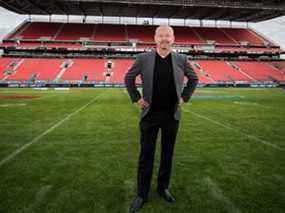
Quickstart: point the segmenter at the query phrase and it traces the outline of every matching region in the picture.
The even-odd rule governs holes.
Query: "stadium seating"
[[[221,30],[230,37],[234,40],[240,43],[243,42],[247,42],[253,45],[259,45],[264,46],[264,42],[271,43],[260,36],[255,32],[249,29],[228,28],[222,28]]]
[[[61,59],[54,59],[48,58],[50,59],[46,59],[40,58],[42,59],[32,58],[25,58],[27,59],[22,59],[22,63],[17,68],[15,73],[9,76],[6,80],[12,80],[25,81],[29,80],[34,76],[39,80],[54,80],[56,76],[59,72],[60,70],[60,66],[63,62],[63,60]]]
[[[10,65],[11,61],[11,58],[0,58],[0,80],[4,78],[5,77],[4,73],[5,71],[10,69],[9,63]]]
[[[154,37],[156,26],[148,25],[134,25],[100,24],[62,23],[30,22],[25,22],[13,33],[8,36],[0,46],[5,47],[17,46],[16,47],[29,49],[37,47],[55,48],[53,47],[78,48],[86,47],[84,41],[95,41],[100,44],[106,42],[118,42],[118,46],[119,44],[133,40],[137,41],[137,47],[147,49],[151,48],[155,46]],[[73,59],[31,58],[11,58],[0,58],[0,79],[5,80],[21,80],[25,81],[33,79],[44,80],[79,81],[85,80],[92,81],[106,81],[105,75],[107,59],[103,59],[91,58],[87,59],[78,57]],[[185,45],[215,43],[215,49],[216,53],[223,52],[236,52],[259,53],[270,52],[279,54],[281,50],[278,46],[270,46],[271,42],[251,29],[237,28],[190,27],[178,26],[174,26],[176,44],[181,45]],[[227,82],[263,82],[268,81],[285,82],[285,61],[250,61],[208,60],[203,59],[191,61],[200,83],[211,84]],[[132,58],[127,59],[118,58],[110,60],[113,62],[112,74],[106,79],[112,83],[124,83],[124,75],[134,61]],[[141,79],[137,77],[136,82],[141,84]],[[129,46],[123,46],[122,47],[129,48]]]
[[[206,71],[202,69],[200,65],[194,61],[190,62],[192,66],[192,67],[197,75],[199,79],[199,83],[202,84],[208,84],[215,83],[215,82],[211,77]],[[186,76],[185,78],[184,76],[184,82],[188,81],[187,80]]]
[[[80,38],[87,38],[90,40],[91,40],[94,33],[94,31],[95,25],[87,24],[71,23],[67,23],[69,24],[64,24],[62,28],[59,30],[58,35],[55,36],[55,40],[80,40]]]
[[[79,80],[84,80],[84,75],[87,75],[89,81],[102,81],[105,79],[103,75],[104,69],[104,65],[106,61],[105,59],[72,59],[73,63],[69,68],[67,68],[63,75],[62,74],[61,80],[68,80],[72,81]]]
[[[87,81],[105,81],[106,79],[104,73],[107,69],[106,68],[107,59],[82,59],[78,58],[72,59],[54,59],[50,58],[46,59],[42,58],[0,58],[0,79],[25,81],[30,80],[33,76],[38,80],[55,80],[78,81],[83,81],[85,75],[88,77]],[[272,81],[285,82],[285,62],[281,61],[261,62],[263,61],[233,61],[211,60],[195,60],[190,62],[192,65],[199,78],[199,82],[205,84],[224,82],[252,82],[261,81],[259,82]],[[133,63],[134,59],[112,59],[113,67],[110,69],[112,73],[109,79],[109,83],[124,83],[124,76],[126,72]],[[8,70],[14,70],[10,76],[3,73]],[[140,76],[136,80],[137,83],[141,83]],[[68,66],[64,67],[67,61],[69,61]],[[12,63],[14,63],[14,67],[13,69]],[[187,80],[185,76],[185,81]]]
[[[22,26],[17,32],[12,35],[12,37],[20,37],[23,39],[39,39],[42,37],[49,37],[52,39],[56,34],[62,23],[53,23],[37,22],[33,22],[31,23],[27,23]]]
[[[251,79],[247,77],[247,76],[243,74],[238,70],[234,69],[231,65],[224,61],[203,60],[205,61],[199,60],[201,61],[196,61],[201,67],[204,70],[211,76],[213,80],[218,81],[250,81]]]
[[[215,52],[234,52],[238,53],[242,52],[251,53],[257,53],[261,54],[266,52],[267,53],[280,53],[281,51],[282,50],[278,47],[249,47],[251,46],[246,47],[242,47],[226,46],[216,46],[215,48]]]
[[[194,28],[188,27],[173,27],[175,32],[175,42],[178,44],[199,44],[204,43],[204,40],[200,37],[199,36],[193,29]]]
[[[285,74],[285,61],[272,61],[267,63],[269,64],[269,65]]]
[[[124,79],[124,76],[126,72],[131,66],[133,63],[133,59],[115,59],[117,60],[112,60],[114,65],[113,64],[114,68],[112,69],[113,75],[111,77],[111,82],[114,83],[122,83]]]
[[[100,24],[102,25],[97,25],[96,30],[95,37],[95,41],[115,41],[126,42],[127,40],[127,35],[125,30],[125,26],[121,25],[114,25],[108,24],[110,25],[104,24]]]
[[[123,42],[129,40],[136,40],[143,43],[154,43],[154,33],[156,26],[146,25],[128,25],[106,24],[92,24],[70,23],[63,23],[27,22],[19,29],[14,34],[10,35],[8,39],[18,38],[27,39],[32,39],[36,40],[45,37],[49,38],[56,41],[76,41],[84,39],[90,40],[112,42],[112,41]],[[192,27],[174,26],[176,41],[177,44],[197,44],[206,43],[211,40],[217,44],[225,45],[239,45],[243,42],[253,45],[265,46],[265,44],[271,44],[271,42],[267,40],[257,33],[250,29],[236,28],[224,28],[202,27]]]
[[[129,40],[133,40],[133,39],[137,40],[141,42],[154,42],[154,37],[155,27],[153,26],[143,26],[127,25],[127,29],[128,37]]]
[[[209,28],[203,27],[205,28],[195,28],[195,30],[200,36],[205,41],[215,41],[216,43],[223,44],[237,44],[237,42],[226,34],[221,30],[218,28]]]
[[[246,73],[254,79],[258,81],[280,81],[284,82],[285,80],[285,75],[281,71],[274,68],[267,63],[263,62],[260,61],[260,62],[253,61],[253,62],[238,61],[233,63],[237,65],[237,66],[241,68],[242,71]]]
[[[108,61],[107,59],[73,59],[73,64],[68,68],[66,70],[63,75],[62,74],[61,80],[82,80],[84,79],[84,75],[87,75],[89,81],[105,81],[106,79],[105,75],[104,74],[107,70],[106,66]],[[111,83],[123,83],[124,81],[124,77],[125,73],[129,68],[132,65],[133,61],[132,59],[114,59],[110,61],[114,64],[111,70],[111,75],[109,79],[110,84]],[[138,79],[137,83],[141,82]]]

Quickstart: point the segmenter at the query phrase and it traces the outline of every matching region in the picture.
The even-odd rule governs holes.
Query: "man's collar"
[[[164,58],[162,56],[158,54],[156,47],[155,49],[154,47],[153,52],[155,55],[159,55],[161,58]],[[164,57],[165,58],[170,56],[174,53],[175,53],[172,48],[171,51],[168,53],[166,57]]]

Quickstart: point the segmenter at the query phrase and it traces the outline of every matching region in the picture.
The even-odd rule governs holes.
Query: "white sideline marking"
[[[73,112],[69,114],[61,120],[52,126],[41,134],[36,137],[29,142],[25,144],[16,150],[6,157],[0,161],[0,167],[2,166],[6,163],[11,160],[15,157],[20,153],[33,144],[40,140],[41,138],[49,133],[59,126],[64,122],[74,115],[75,115],[82,110],[92,103],[102,95],[103,94],[100,94],[98,95],[86,104],[85,104],[78,109]]]
[[[46,91],[50,88],[46,87],[35,87],[34,90],[37,90]]]
[[[59,94],[51,94],[53,95],[48,95],[42,96],[38,99],[35,100],[41,100],[52,97],[59,96]]]
[[[230,130],[234,131],[248,137],[249,138],[254,139],[254,140],[259,142],[265,145],[271,146],[273,148],[284,151],[285,150],[277,145],[271,143],[265,140],[259,138],[253,135],[248,134],[241,131],[232,127],[219,122],[211,119],[205,116],[199,114],[192,111],[189,111],[185,109],[182,109],[186,112],[191,113],[197,116],[198,117],[202,118],[213,123],[223,127]]]
[[[47,195],[51,190],[52,189],[52,185],[46,185],[42,187],[41,187],[39,191],[36,193],[35,198],[35,202],[31,204],[28,208],[29,212],[33,212],[33,210],[43,203],[43,202]]]
[[[126,187],[124,187],[126,191],[125,195],[126,203],[126,213],[130,212],[129,211],[130,204],[129,202],[131,198],[130,197],[132,193],[133,189],[134,191],[135,183],[130,179],[124,181],[124,186]]]
[[[24,103],[17,103],[13,104],[0,104],[0,107],[7,107],[20,106],[25,106],[28,104]]]
[[[234,205],[230,199],[226,197],[221,189],[214,183],[210,177],[205,177],[203,180],[204,182],[207,186],[212,197],[218,201],[222,202],[224,205],[227,211],[227,212],[234,213],[241,213],[241,211]]]
[[[235,101],[232,103],[240,105],[255,106],[266,108],[273,108],[268,106],[267,106],[259,104],[260,103],[253,102],[239,101]]]

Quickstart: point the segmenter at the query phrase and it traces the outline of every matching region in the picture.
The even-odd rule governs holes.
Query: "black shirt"
[[[155,62],[154,72],[153,79],[153,86],[152,101],[150,111],[173,111],[174,107],[177,102],[177,96],[174,79],[172,61],[171,53],[168,54],[166,58],[162,58],[156,51]]]

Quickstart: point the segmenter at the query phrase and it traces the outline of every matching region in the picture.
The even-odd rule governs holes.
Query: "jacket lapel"
[[[149,62],[148,60],[149,64],[148,69],[149,67],[149,69],[147,73],[149,73],[149,81],[148,89],[149,87],[150,100],[149,100],[150,102],[152,98],[153,82],[153,78],[155,62],[156,51],[157,50],[153,49],[152,50],[150,53]],[[178,96],[179,98],[178,92],[179,94],[178,79],[178,74],[176,70],[177,70],[176,57],[176,53],[173,51],[171,51],[172,63],[173,70],[173,74],[176,90]]]
[[[156,50],[154,49],[152,49],[150,53],[148,54],[150,54],[147,63],[148,61],[148,69],[146,73],[148,74],[148,78],[146,82],[148,82],[146,88],[144,89],[148,90],[147,94],[149,94],[148,97],[149,95],[149,100],[147,101],[151,102],[152,98],[153,82],[153,76],[154,72],[155,60]]]
[[[177,56],[176,52],[172,51],[171,54],[172,52],[172,59],[173,75],[176,89],[177,97],[180,98],[180,94],[178,93],[180,93],[179,84],[179,79],[178,66],[176,62],[177,62]]]

